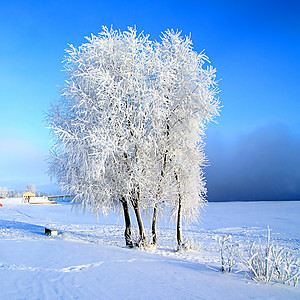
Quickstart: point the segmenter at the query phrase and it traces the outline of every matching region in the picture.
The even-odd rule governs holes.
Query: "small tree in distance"
[[[5,198],[9,196],[9,192],[7,187],[0,187],[0,196],[1,198]]]
[[[36,194],[36,188],[34,184],[29,184],[27,187],[27,191],[32,192],[30,193]]]
[[[131,28],[123,32],[103,27],[103,31],[97,36],[92,35],[88,42],[77,48],[71,45],[67,53],[65,66],[67,77],[61,99],[51,106],[47,119],[48,126],[53,134],[54,144],[50,160],[49,174],[56,177],[61,189],[75,195],[74,202],[96,213],[123,210],[125,222],[125,240],[127,246],[133,246],[129,210],[131,206],[135,214],[139,230],[138,246],[146,246],[146,238],[141,214],[141,210],[153,210],[152,235],[156,245],[156,223],[158,211],[165,207],[171,207],[173,214],[177,219],[177,238],[179,247],[183,245],[180,227],[182,216],[188,220],[197,218],[200,208],[205,201],[206,188],[202,170],[205,160],[202,148],[205,124],[218,114],[219,103],[215,98],[215,72],[213,68],[202,69],[207,57],[193,51],[190,39],[183,39],[178,32],[168,31],[163,35],[161,43],[151,41],[143,34],[138,35],[136,29]]]

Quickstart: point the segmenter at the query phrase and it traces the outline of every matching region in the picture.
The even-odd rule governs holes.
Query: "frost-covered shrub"
[[[270,229],[268,227],[268,232],[267,241],[264,246],[260,240],[259,245],[252,243],[248,251],[249,258],[243,261],[245,266],[251,273],[255,281],[268,282],[273,281],[296,286],[299,280],[300,274],[300,267],[299,260],[293,255],[289,249],[275,245],[271,239]]]
[[[186,237],[182,242],[180,245],[174,245],[178,252],[179,251],[183,251],[181,252],[192,250],[200,252],[202,249],[202,243],[196,241],[191,237]]]
[[[239,244],[237,243],[232,242],[232,236],[230,235],[224,235],[222,236],[217,236],[216,238],[220,247],[221,270],[223,272],[227,272],[227,270],[230,274],[232,272],[232,268],[237,264],[240,256],[239,253]]]
[[[277,259],[275,259],[275,263],[274,278],[275,278],[279,281],[284,284],[292,285],[296,286],[299,280],[300,274],[300,268],[299,259],[295,258],[292,253],[287,250],[287,249],[275,247],[273,251],[273,257]]]
[[[230,235],[215,236],[215,239],[218,243],[220,247],[220,251],[221,271],[231,273],[234,266],[238,265],[243,269],[251,274],[251,278],[256,281],[265,283],[272,282],[297,286],[300,276],[300,261],[289,249],[275,245],[271,239],[270,229],[268,228],[267,240],[264,245],[260,239],[258,244],[252,242],[247,250],[247,257],[245,258],[241,253],[241,249],[240,244],[232,241],[232,236]]]
[[[191,237],[187,237],[184,242],[185,249],[183,250],[190,250],[201,251],[202,249],[202,243],[196,241]]]

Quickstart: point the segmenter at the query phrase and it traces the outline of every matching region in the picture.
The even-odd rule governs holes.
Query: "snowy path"
[[[266,235],[266,227],[268,223],[273,230],[274,239],[281,245],[287,245],[299,254],[300,245],[299,238],[299,217],[300,202],[288,202],[280,205],[273,203],[260,203],[257,208],[253,203],[212,203],[208,209],[203,224],[191,226],[184,234],[192,239],[196,250],[185,252],[174,252],[174,229],[165,222],[160,222],[160,244],[158,249],[145,251],[123,248],[123,219],[118,220],[113,216],[98,221],[89,214],[83,215],[70,210],[70,205],[42,206],[21,205],[3,207],[0,211],[0,299],[243,299],[300,299],[300,288],[281,285],[270,285],[258,284],[246,278],[241,272],[233,275],[219,273],[219,258],[217,242],[212,238],[219,234],[230,234],[237,240],[246,242],[249,238],[256,240]],[[48,237],[44,235],[44,227],[59,229],[60,235],[56,237]],[[226,216],[231,215],[231,220],[222,217],[225,212]],[[280,211],[281,219],[276,219]]]

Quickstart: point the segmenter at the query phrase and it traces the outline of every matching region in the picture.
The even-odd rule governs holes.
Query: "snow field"
[[[89,213],[84,214],[71,208],[69,204],[42,206],[25,205],[3,206],[0,210],[0,299],[242,299],[300,299],[300,288],[291,286],[255,283],[242,272],[229,274],[220,273],[219,248],[215,236],[229,234],[242,245],[246,245],[251,240],[257,241],[266,237],[268,224],[272,230],[272,237],[278,245],[289,247],[299,257],[300,242],[299,223],[300,202],[261,202],[241,203],[210,203],[202,224],[192,224],[184,230],[184,237],[189,240],[193,250],[181,252],[175,251],[176,246],[174,225],[164,220],[160,220],[158,227],[159,240],[157,249],[142,250],[125,248],[123,234],[124,228],[123,219],[112,215],[106,218],[100,216],[98,220]],[[44,227],[59,229],[59,236],[55,237],[44,236]]]

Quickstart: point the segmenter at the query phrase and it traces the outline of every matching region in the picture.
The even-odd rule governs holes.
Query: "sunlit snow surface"
[[[180,252],[173,251],[176,247],[174,225],[165,220],[158,222],[159,243],[157,249],[142,250],[124,248],[123,230],[123,218],[112,215],[107,218],[100,216],[98,221],[91,213],[82,214],[80,210],[74,210],[70,204],[48,205],[3,205],[0,210],[0,299],[251,299],[300,299],[300,288],[278,284],[269,284],[255,283],[243,272],[237,272],[237,267],[232,274],[220,274],[219,249],[216,239],[219,235],[231,234],[234,241],[239,242],[244,248],[252,241],[265,240],[268,225],[271,229],[274,242],[281,246],[290,247],[296,256],[300,257],[300,202],[237,202],[233,203],[211,203],[207,208],[201,224],[191,224],[184,231],[184,236],[195,250]],[[44,236],[44,227],[58,229],[59,235],[55,237]]]

